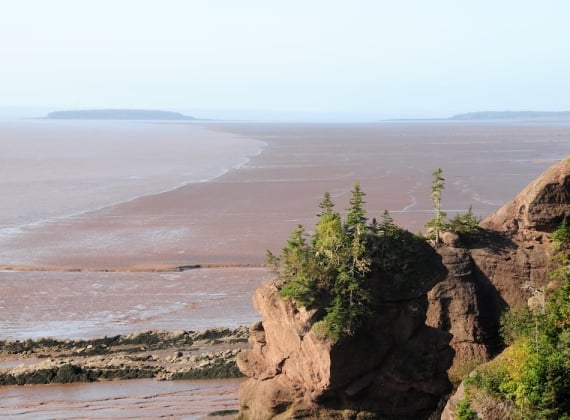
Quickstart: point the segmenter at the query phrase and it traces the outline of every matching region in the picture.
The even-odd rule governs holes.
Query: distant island
[[[158,110],[114,109],[97,109],[93,110],[72,110],[51,112],[47,114],[46,119],[84,120],[141,120],[164,121],[190,121],[198,119],[191,116],[187,116],[177,112],[164,111]]]
[[[448,120],[468,121],[485,120],[533,120],[540,119],[551,120],[570,119],[570,111],[553,112],[531,111],[484,111],[480,112],[473,112],[460,114],[452,116]]]

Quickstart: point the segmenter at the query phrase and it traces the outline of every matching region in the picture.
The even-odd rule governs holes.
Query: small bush
[[[534,322],[533,315],[527,305],[523,305],[511,308],[502,314],[500,321],[501,326],[500,331],[502,337],[506,344],[509,345],[519,338],[524,337],[528,337],[534,331]]]
[[[316,323],[312,325],[311,330],[318,338],[327,338],[329,333],[329,327],[326,321],[325,320],[321,320],[316,322]]]
[[[479,389],[480,389],[493,396],[499,396],[501,393],[501,385],[505,379],[507,372],[500,359],[494,359],[476,370],[470,377],[466,379],[466,385],[470,386],[474,386]]]
[[[471,206],[470,206],[467,212],[462,214],[458,214],[445,225],[445,229],[455,232],[465,234],[470,234],[478,232],[480,229],[479,222],[474,215]]]
[[[467,379],[470,373],[474,371],[477,367],[483,364],[486,360],[482,357],[475,357],[469,360],[455,361],[453,366],[448,371],[448,375],[450,380],[453,384],[457,386],[463,381]]]
[[[457,420],[476,420],[477,416],[475,412],[471,407],[468,401],[464,398],[457,403],[456,408],[456,412],[455,412]]]

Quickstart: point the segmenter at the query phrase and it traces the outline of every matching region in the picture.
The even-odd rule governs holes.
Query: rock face
[[[239,388],[240,419],[317,418],[427,418],[434,410],[441,396],[450,391],[446,371],[453,357],[453,350],[448,345],[451,335],[425,324],[427,305],[426,292],[447,274],[437,254],[426,244],[422,251],[411,250],[422,264],[417,264],[417,277],[405,279],[398,274],[392,276],[376,272],[378,306],[375,317],[356,334],[335,344],[315,334],[311,327],[322,315],[322,309],[297,308],[294,303],[280,297],[275,283],[269,282],[259,287],[254,296],[254,304],[264,321],[253,324],[250,329],[251,351],[239,353],[237,361],[239,369],[250,378]]]
[[[449,272],[447,278],[432,289],[429,294],[428,324],[449,332],[453,335],[452,345],[456,351],[455,365],[468,360],[486,360],[500,350],[502,344],[499,335],[499,319],[502,312],[508,307],[522,304],[532,297],[534,290],[544,287],[548,280],[550,247],[548,235],[559,226],[565,216],[570,216],[570,159],[565,159],[549,168],[538,178],[521,191],[515,198],[481,223],[482,231],[474,235],[450,238],[438,249]]]

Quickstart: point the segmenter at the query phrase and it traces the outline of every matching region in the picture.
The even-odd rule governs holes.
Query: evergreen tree
[[[318,207],[322,210],[316,215],[321,218],[324,214],[331,213],[333,210],[334,204],[331,199],[330,193],[326,191],[323,195],[323,198]]]
[[[300,225],[291,234],[279,257],[274,256],[268,251],[268,261],[274,266],[280,280],[277,284],[283,297],[293,299],[297,305],[307,307],[315,306],[323,302],[327,302],[324,318],[318,322],[319,331],[335,342],[346,336],[355,334],[360,326],[370,317],[373,310],[372,295],[367,277],[370,271],[371,261],[371,252],[367,242],[370,234],[367,230],[363,194],[358,182],[352,191],[352,196],[344,224],[339,213],[333,210],[334,205],[329,194],[325,193],[319,207],[321,209],[315,231],[308,242],[304,227]]]
[[[462,214],[458,214],[444,226],[451,231],[462,233],[466,234],[475,233],[480,229],[477,219],[473,213],[472,206],[470,206],[467,212]]]
[[[435,213],[435,218],[429,221],[426,226],[434,229],[435,237],[435,242],[438,243],[440,242],[440,232],[445,228],[444,220],[446,213],[441,210],[441,198],[442,192],[445,187],[445,180],[442,175],[442,169],[438,167],[432,174],[433,178],[432,187],[431,198],[433,202],[433,206]]]
[[[385,209],[382,216],[382,222],[379,233],[381,234],[380,241],[381,239],[381,244],[379,248],[380,252],[380,256],[383,261],[384,253],[388,246],[388,239],[390,235],[392,235],[397,228],[393,221],[393,219],[387,210]]]
[[[334,261],[338,264],[342,258],[343,250],[347,241],[346,233],[343,228],[340,216],[338,212],[331,212],[323,215],[319,221],[318,221],[312,241],[314,249],[317,254],[326,256],[329,260]]]
[[[352,263],[350,269],[354,274],[359,273],[364,274],[369,270],[370,260],[367,255],[365,239],[366,227],[366,211],[364,207],[365,202],[364,199],[365,194],[361,189],[358,182],[353,186],[352,194],[346,216],[345,227],[350,243],[350,251]]]
[[[307,236],[303,225],[299,225],[291,234],[280,256],[278,273],[279,277],[284,283],[280,293],[283,297],[289,297],[297,301],[302,306],[310,306],[314,304],[319,294],[316,275],[317,271],[314,259],[312,257],[312,250],[307,241]]]
[[[348,232],[352,235],[356,232],[359,234],[363,233],[367,222],[364,197],[366,194],[362,191],[358,182],[356,182],[351,192],[352,196],[349,202],[349,207],[347,208],[347,212],[345,224]]]
[[[388,233],[392,232],[393,230],[397,228],[389,212],[385,209],[383,213],[382,218],[381,231]]]

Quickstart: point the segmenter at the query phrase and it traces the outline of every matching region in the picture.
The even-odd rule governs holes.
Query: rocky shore
[[[85,382],[142,378],[153,378],[160,380],[227,378],[242,376],[236,365],[236,355],[249,347],[248,340],[249,333],[247,327],[239,327],[235,329],[223,328],[213,328],[198,332],[188,331],[147,331],[130,334],[84,340],[59,340],[48,338],[31,340],[0,341],[0,385],[16,385]]]

